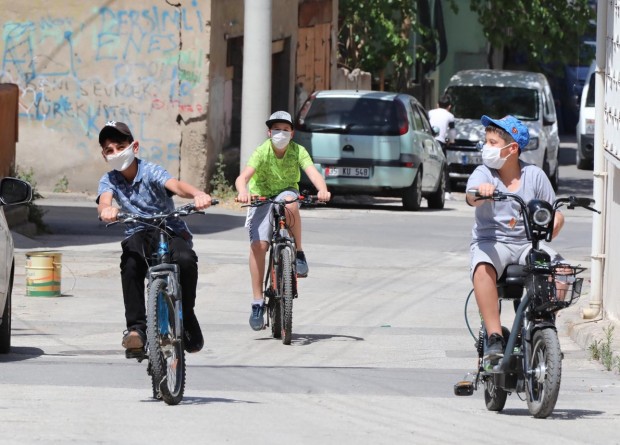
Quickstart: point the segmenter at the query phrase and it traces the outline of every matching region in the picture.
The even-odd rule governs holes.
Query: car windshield
[[[303,107],[297,122],[296,129],[309,132],[334,133],[357,135],[401,135],[401,127],[407,123],[404,106],[398,101],[359,97],[314,97]]]
[[[539,112],[538,92],[534,89],[510,87],[480,86],[451,86],[446,91],[452,99],[452,106],[451,111],[456,118],[480,119],[483,114],[495,118],[500,118],[510,114],[522,120],[538,120]]]

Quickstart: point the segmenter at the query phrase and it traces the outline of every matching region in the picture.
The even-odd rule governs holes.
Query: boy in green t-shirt
[[[294,199],[299,196],[298,185],[300,178],[300,168],[304,171],[317,190],[318,200],[329,201],[331,195],[327,188],[324,178],[314,166],[312,159],[304,147],[291,141],[293,134],[293,124],[290,114],[284,111],[276,111],[266,122],[269,138],[254,151],[235,183],[238,194],[238,202],[249,203],[252,195],[271,197],[278,199]],[[270,206],[249,207],[246,223],[249,231],[251,245],[249,261],[252,284],[253,298],[250,325],[256,331],[264,328],[264,306],[262,282],[265,269],[265,258],[271,240],[272,230],[270,219]],[[292,202],[286,206],[289,220],[293,222],[290,227],[297,249],[296,267],[298,277],[307,277],[308,267],[303,250],[301,234],[301,221],[298,202]]]

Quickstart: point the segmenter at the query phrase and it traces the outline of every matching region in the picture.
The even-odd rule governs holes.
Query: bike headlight
[[[553,210],[550,204],[544,201],[537,200],[533,200],[528,203],[528,209],[531,216],[531,221],[534,225],[542,227],[546,227],[551,221],[553,216]]]

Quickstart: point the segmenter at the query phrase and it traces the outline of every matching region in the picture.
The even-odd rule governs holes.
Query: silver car
[[[405,210],[419,210],[423,196],[427,199],[428,208],[440,209],[444,208],[446,177],[445,170],[446,166],[444,154],[434,135],[425,110],[414,97],[404,94],[373,91],[332,90],[314,92],[301,108],[295,124],[294,140],[307,148],[317,168],[323,175],[330,191],[336,194],[357,194],[401,197]],[[302,178],[302,185],[308,185]]]
[[[12,236],[5,217],[3,207],[6,206],[26,203],[30,201],[32,197],[32,187],[26,182],[18,179],[6,177],[0,180],[0,254],[2,261],[0,268],[0,353],[7,353],[10,351],[11,337],[11,299],[14,271],[14,248]]]

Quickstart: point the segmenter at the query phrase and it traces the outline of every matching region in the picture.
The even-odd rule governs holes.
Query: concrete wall
[[[95,191],[100,176],[106,169],[97,140],[99,130],[109,119],[129,123],[135,137],[141,141],[140,157],[161,163],[172,173],[202,188],[206,187],[205,167],[208,156],[206,141],[207,129],[210,24],[211,2],[195,0],[181,3],[178,8],[163,0],[132,1],[128,0],[97,1],[67,0],[60,2],[29,0],[19,2],[0,0],[3,16],[1,50],[0,82],[16,83],[20,89],[19,117],[20,135],[16,159],[18,168],[33,169],[40,190],[51,190],[61,178],[66,177],[71,191]]]

